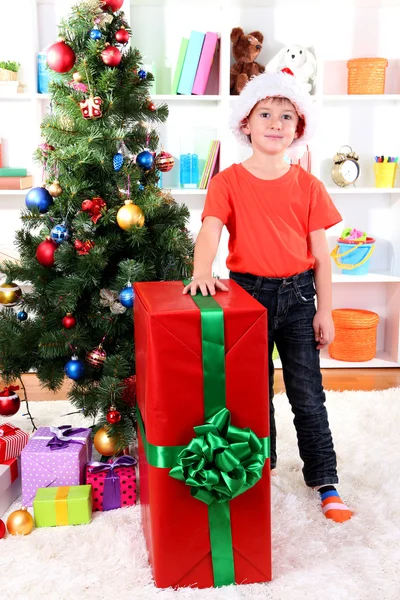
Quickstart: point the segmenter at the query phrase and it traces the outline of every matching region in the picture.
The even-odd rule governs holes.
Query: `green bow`
[[[179,453],[176,466],[171,469],[169,475],[191,487],[191,496],[209,505],[215,502],[222,503],[231,500],[254,486],[261,477],[265,460],[269,455],[269,437],[261,441],[249,428],[243,429],[230,425],[230,413],[228,409],[224,408],[208,419],[204,425],[194,427],[196,437]]]

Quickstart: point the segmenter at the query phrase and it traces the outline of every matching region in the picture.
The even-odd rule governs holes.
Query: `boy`
[[[340,498],[333,484],[338,482],[335,453],[328,421],[320,369],[319,350],[333,341],[331,268],[325,230],[342,220],[321,182],[298,166],[288,165],[284,160],[286,150],[306,142],[312,137],[314,126],[314,110],[311,98],[290,72],[263,73],[249,81],[236,102],[230,126],[239,140],[252,146],[253,155],[241,164],[234,164],[217,175],[211,180],[202,217],[202,227],[195,245],[193,280],[182,292],[196,294],[198,287],[203,295],[215,295],[215,290],[229,291],[225,284],[211,276],[213,263],[219,243],[222,227],[226,225],[230,235],[227,263],[232,278],[268,309],[268,325],[271,445],[271,470],[276,468],[276,433],[273,402],[273,346],[275,341],[281,358],[286,391],[292,408],[306,485],[319,490],[325,517],[342,523],[351,518],[352,513]],[[318,297],[318,310],[314,302],[315,292]]]

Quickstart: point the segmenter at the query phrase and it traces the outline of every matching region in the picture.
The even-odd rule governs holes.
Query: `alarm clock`
[[[337,154],[333,158],[333,163],[331,174],[333,180],[335,184],[341,187],[345,187],[355,183],[360,174],[359,156],[354,152],[350,146],[342,146]],[[349,148],[349,152],[342,151],[344,148]]]

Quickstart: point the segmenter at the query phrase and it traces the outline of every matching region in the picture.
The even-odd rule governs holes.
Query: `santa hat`
[[[289,68],[282,71],[271,73],[266,72],[252,78],[246,85],[240,94],[235,100],[233,109],[229,124],[230,128],[239,141],[247,145],[251,145],[247,135],[242,131],[241,127],[245,118],[248,117],[254,106],[260,101],[268,97],[280,97],[287,98],[294,106],[298,114],[304,120],[304,127],[300,136],[293,141],[290,147],[303,146],[312,138],[315,132],[316,124],[316,108],[310,95],[302,84],[293,75]]]

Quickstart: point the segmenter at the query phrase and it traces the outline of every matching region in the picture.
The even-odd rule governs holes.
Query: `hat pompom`
[[[304,146],[313,137],[316,127],[316,110],[315,103],[303,84],[296,79],[290,69],[286,68],[281,71],[272,73],[265,72],[252,78],[246,85],[239,96],[234,99],[234,107],[229,122],[229,126],[237,139],[242,143],[246,145],[251,145],[247,135],[243,133],[241,128],[244,120],[248,116],[255,105],[260,101],[268,97],[280,97],[287,98],[294,106],[298,114],[304,121],[304,128],[302,134],[292,142],[290,148],[298,146]]]

